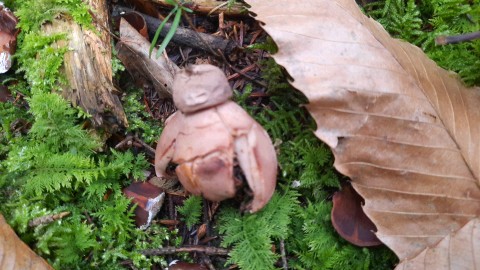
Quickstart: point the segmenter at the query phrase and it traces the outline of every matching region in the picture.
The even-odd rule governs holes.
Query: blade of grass
[[[170,41],[172,39],[175,32],[178,27],[182,13],[182,9],[177,9],[172,25],[169,31],[162,42],[160,48],[158,49],[156,57],[158,58],[166,47]]]
[[[175,7],[165,18],[157,29],[157,30],[152,41],[151,45],[149,49],[149,58],[151,58],[151,56],[153,49],[155,46],[158,40],[160,34],[167,21],[168,21],[173,13],[177,12],[179,7],[177,6],[175,6]],[[172,24],[172,27],[168,33],[170,33],[172,28],[174,27]],[[176,31],[176,26],[175,29]],[[163,42],[162,43],[163,45]]]

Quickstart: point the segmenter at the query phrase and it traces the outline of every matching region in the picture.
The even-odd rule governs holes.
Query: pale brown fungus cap
[[[173,99],[176,106],[182,113],[189,113],[212,107],[221,104],[230,99],[232,92],[231,88],[222,70],[217,67],[210,65],[195,65],[186,68],[178,72],[174,78],[173,87]]]

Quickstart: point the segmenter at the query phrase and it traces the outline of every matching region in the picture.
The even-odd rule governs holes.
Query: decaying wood
[[[167,247],[155,249],[151,249],[142,251],[142,255],[143,254],[147,256],[158,256],[165,255],[174,254],[182,252],[198,252],[203,253],[210,256],[212,255],[216,255],[227,256],[230,251],[229,249],[212,247],[208,246],[187,246],[183,247]]]
[[[204,14],[215,15],[222,13],[229,16],[239,16],[248,14],[245,5],[239,2],[236,2],[230,7],[227,6],[227,2],[223,1],[205,0],[193,0],[188,2],[185,6],[191,9],[195,12]],[[164,0],[149,0],[152,2],[165,7],[172,7]]]
[[[163,55],[158,58],[154,57],[157,53],[157,49],[155,48],[152,53],[152,57],[150,59],[149,54],[150,43],[125,20],[122,18],[120,22],[120,35],[121,41],[117,43],[116,48],[119,58],[123,63],[134,79],[138,81],[143,81],[151,83],[161,98],[171,98],[172,94],[172,90],[173,78],[178,68],[173,62]]]
[[[62,219],[64,217],[69,215],[71,213],[69,212],[59,212],[61,213],[48,215],[36,218],[31,220],[28,224],[31,227],[35,227],[43,224],[47,224],[52,222],[56,220]]]
[[[19,270],[53,270],[53,268],[42,258],[33,252],[15,233],[5,220],[3,216],[0,213],[0,269]]]
[[[112,82],[111,53],[111,48],[110,37],[108,31],[108,14],[105,0],[88,0],[94,15],[95,30],[84,29],[69,18],[61,16],[50,23],[43,25],[43,30],[45,34],[62,33],[67,34],[67,40],[58,42],[58,46],[65,46],[71,49],[65,55],[62,71],[67,79],[68,84],[63,86],[62,95],[76,106],[79,106],[93,116],[93,121],[96,127],[102,126],[113,130],[117,125],[126,126],[128,125],[125,113],[119,99],[116,95],[118,92]],[[104,125],[105,120],[109,125]]]
[[[177,44],[202,50],[207,52],[216,54],[219,51],[228,56],[238,45],[232,40],[226,40],[222,38],[208,34],[197,32],[188,28],[178,27],[171,41]],[[153,37],[157,29],[162,22],[162,20],[140,13],[144,18],[147,25],[149,36]],[[115,6],[113,14],[120,14],[123,12],[133,12],[133,10],[125,7]],[[160,34],[161,37],[165,37],[171,27],[171,23],[166,23]],[[157,43],[160,44],[164,40],[160,38]]]

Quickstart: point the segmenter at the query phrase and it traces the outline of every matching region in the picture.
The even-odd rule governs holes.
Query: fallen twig
[[[227,2],[211,0],[193,0],[184,5],[191,9],[195,12],[210,15],[217,15],[221,13],[230,16],[248,16],[247,7],[246,9],[245,5],[239,2],[235,2],[234,4],[229,7]],[[149,0],[152,2],[159,5],[167,7],[173,7],[164,0]]]
[[[282,266],[284,270],[288,270],[288,265],[286,257],[285,244],[283,239],[281,239],[280,242],[280,249],[282,261]]]
[[[63,218],[64,217],[70,214],[70,212],[61,212],[57,214],[52,214],[40,217],[33,219],[28,223],[29,227],[35,227],[41,225],[50,223]]]
[[[184,252],[198,252],[203,253],[210,256],[214,255],[225,256],[231,251],[228,249],[220,248],[205,246],[200,246],[196,245],[198,246],[194,246],[174,247],[167,247],[155,249],[151,249],[142,251],[142,255],[150,256],[169,255]]]
[[[137,137],[139,136],[135,136],[133,137],[135,141],[141,144],[145,149],[148,155],[149,154],[151,156],[155,157],[155,149],[154,149],[149,145],[139,138]]]
[[[436,45],[440,45],[453,44],[459,43],[467,41],[472,41],[472,40],[480,38],[480,31],[476,31],[478,32],[474,32],[460,35],[450,36],[438,36],[435,40]]]
[[[178,27],[172,39],[173,42],[177,44],[194,48],[200,49],[207,52],[217,52],[218,50],[227,55],[231,53],[237,46],[236,42],[231,40],[226,40],[222,38],[204,33],[200,33],[190,29],[181,27]],[[145,19],[150,37],[154,36],[157,29],[162,22],[161,20],[141,13],[138,13]],[[117,16],[124,13],[133,12],[133,10],[125,7],[115,6],[113,14]],[[159,36],[165,37],[170,29],[171,25],[170,23],[166,23]],[[160,43],[161,39],[159,39]]]
[[[256,68],[258,64],[254,63],[244,68],[238,72],[235,73],[227,77],[227,80],[237,79],[239,77],[243,75],[244,76],[246,72],[250,71]]]
[[[209,257],[205,255],[203,255],[202,258],[203,263],[206,265],[209,270],[216,270],[216,269],[213,264]]]
[[[129,135],[127,136],[121,141],[116,145],[115,146],[114,148],[118,150],[118,149],[123,148],[126,144],[129,148],[131,146],[133,137],[132,135]]]

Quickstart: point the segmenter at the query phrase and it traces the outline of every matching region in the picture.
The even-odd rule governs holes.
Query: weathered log
[[[121,103],[117,95],[119,92],[114,86],[112,81],[111,50],[110,36],[108,30],[108,16],[106,0],[89,0],[88,2],[91,7],[95,26],[95,30],[84,29],[69,18],[61,16],[50,23],[43,25],[43,31],[48,34],[59,33],[67,33],[67,40],[58,42],[58,46],[67,46],[70,50],[64,55],[64,64],[61,70],[67,79],[68,84],[62,86],[62,95],[74,105],[82,108],[93,117],[93,122],[96,127],[102,127],[108,130],[114,130],[119,126],[128,126],[126,116]]]

